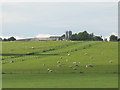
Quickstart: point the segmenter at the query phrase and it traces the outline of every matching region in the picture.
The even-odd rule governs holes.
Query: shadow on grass
[[[26,54],[2,54],[2,56],[19,56],[32,55],[37,55],[38,57],[38,55],[42,56],[46,56],[55,55],[59,55],[57,54],[40,54],[32,53],[28,53]]]

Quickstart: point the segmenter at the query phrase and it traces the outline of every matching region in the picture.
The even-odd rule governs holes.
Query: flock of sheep
[[[70,68],[74,70],[78,70],[77,66],[78,68],[80,66],[80,62],[72,62],[73,65],[71,65],[67,68]],[[57,61],[57,66],[58,68],[62,67],[62,62],[61,61]],[[93,67],[93,65],[92,64],[88,64],[84,67],[88,68],[89,67]],[[49,72],[53,72],[55,71],[49,68],[46,70]],[[14,63],[16,62],[12,60],[8,62],[8,61],[6,62],[10,63]],[[70,57],[72,55],[69,53],[66,55]],[[62,60],[63,58],[61,55],[60,59]],[[89,54],[87,53],[84,54],[85,56]],[[66,59],[66,63],[67,62],[70,60]],[[110,60],[109,63],[112,63],[112,60]],[[4,64],[6,64],[1,61],[0,63]],[[36,49],[33,47],[31,47],[31,49]],[[91,59],[93,59],[92,55],[90,58]],[[100,54],[105,54],[103,52]],[[44,67],[46,64],[43,64]],[[23,61],[25,60],[20,60]]]
[[[77,66],[78,68],[80,66],[80,62],[72,62],[73,65],[70,65],[69,68],[72,68],[74,70],[78,70]],[[61,61],[57,61],[57,66],[59,69],[62,65]],[[84,67],[86,68],[93,67],[93,65],[92,64],[88,64]],[[53,72],[55,71],[49,68],[46,70],[49,72]],[[110,60],[109,63],[112,63],[112,60]],[[62,55],[60,58],[61,59],[63,59]],[[90,57],[90,59],[93,59],[93,57]],[[68,62],[68,59],[66,59],[66,62]],[[70,56],[70,53],[67,55]],[[87,53],[83,54],[86,55],[87,55]],[[45,66],[45,64],[42,65]],[[84,72],[79,72],[82,73]],[[77,65],[77,63],[78,63],[78,64]]]
[[[77,62],[73,62],[73,65],[71,65],[68,67],[74,69],[72,70],[77,70],[77,66],[78,67],[80,63],[79,61],[77,65]],[[57,67],[61,67],[61,64],[60,63],[62,62],[58,61],[57,62]],[[88,64],[87,66],[86,64],[86,68],[90,67],[94,67],[93,66],[92,64]],[[49,72],[53,72],[53,69],[52,71],[49,67],[47,70]],[[60,59],[63,59],[63,57],[60,57]],[[68,62],[68,59],[66,59],[66,62]],[[67,55],[70,56],[70,53]],[[84,54],[87,55],[87,53]],[[45,66],[45,64],[42,65]]]

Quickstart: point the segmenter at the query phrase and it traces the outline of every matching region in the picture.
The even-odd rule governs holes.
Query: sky
[[[6,3],[2,4],[2,33],[0,33],[0,37],[6,37],[14,36],[19,39],[19,38],[23,38],[42,37],[47,37],[53,35],[63,35],[66,30],[70,30],[74,33],[78,33],[83,31],[85,30],[89,32],[90,33],[94,33],[95,35],[99,35],[104,37],[108,37],[112,34],[113,34],[117,35],[118,31],[118,7],[116,2],[21,2],[17,3],[13,2],[8,2],[10,3]]]

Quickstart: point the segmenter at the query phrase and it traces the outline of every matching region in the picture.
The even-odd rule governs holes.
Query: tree
[[[0,41],[2,41],[2,38],[0,36]]]
[[[15,41],[17,39],[13,37],[11,37],[7,39],[9,40],[7,41]]]
[[[3,41],[8,41],[8,39],[4,38]]]
[[[110,37],[110,41],[117,41],[118,37],[114,35],[111,35]]]
[[[74,34],[70,36],[69,39],[75,41],[79,40],[78,39],[78,35],[76,34]]]
[[[120,41],[120,38],[117,40]]]
[[[92,33],[90,34],[86,31],[82,31],[84,32],[80,32],[77,34],[73,34],[72,37],[71,35],[69,39],[71,40],[78,41],[94,41],[92,40],[97,41],[103,41],[102,36],[100,37],[101,36],[96,36]]]
[[[85,41],[89,40],[89,33],[88,35],[87,31],[82,32],[78,33],[78,40],[82,41],[80,40]]]
[[[94,41],[103,41],[103,39],[99,36],[95,36],[94,39]]]

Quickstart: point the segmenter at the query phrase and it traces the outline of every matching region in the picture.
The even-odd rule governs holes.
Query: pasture
[[[11,42],[2,42],[2,60],[1,62],[2,66],[3,84],[3,88],[102,88],[117,88],[118,86],[118,43],[116,42],[110,42],[90,41],[15,41]]]

